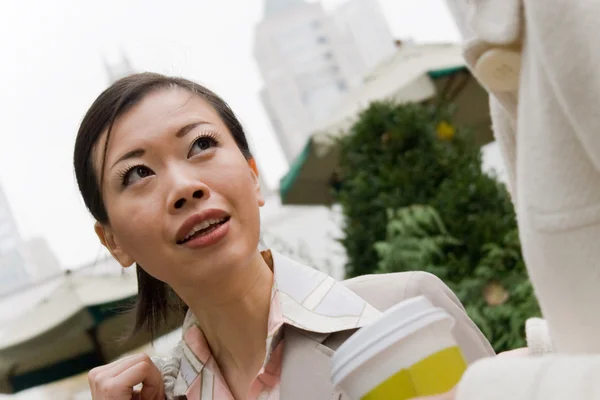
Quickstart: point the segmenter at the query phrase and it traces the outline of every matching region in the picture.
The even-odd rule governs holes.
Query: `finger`
[[[142,388],[140,394],[140,398],[143,400],[160,400],[164,399],[164,383],[162,375],[157,366],[149,358],[141,363],[144,367],[138,367],[143,369],[142,373],[144,377],[142,381]]]
[[[88,373],[88,382],[93,395],[97,392],[99,387],[103,386],[107,381],[117,376],[132,366],[142,361],[147,360],[151,362],[150,358],[144,354],[139,354],[130,356],[103,366],[95,368]]]
[[[150,361],[145,361],[145,360],[137,363],[119,374],[110,380],[115,384],[118,384],[119,387],[129,387],[132,391],[134,386],[141,384],[157,388],[162,384],[162,377],[156,366]]]
[[[105,369],[96,375],[95,380],[96,384],[104,382],[118,376],[128,369],[137,364],[146,360],[151,362],[149,357],[144,354],[139,354],[134,356],[129,357],[119,360],[107,365],[108,368]]]
[[[146,379],[142,383],[141,396],[141,400],[163,400],[165,397],[165,388],[163,378],[161,373],[159,369],[152,363],[152,370],[146,375]]]
[[[162,376],[159,370],[150,359],[143,359],[137,363],[110,380],[109,387],[117,393],[133,393],[135,399],[135,394],[133,388],[142,383],[142,389],[139,398],[142,400],[156,400],[164,398],[164,385]]]
[[[110,378],[105,376],[96,383],[95,392],[98,400],[102,399],[121,400],[128,400],[135,398],[133,387],[144,380],[143,370],[140,366],[144,367],[142,362],[131,367],[122,373],[114,377]]]
[[[115,377],[138,363],[146,361],[151,362],[150,356],[143,354],[138,354],[120,359],[108,365],[111,367],[104,371],[104,374],[109,377]]]

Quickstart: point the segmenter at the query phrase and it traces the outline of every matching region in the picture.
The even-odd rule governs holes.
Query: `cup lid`
[[[381,316],[371,323],[360,329],[355,333],[340,346],[332,358],[333,369],[332,374],[334,383],[337,383],[358,366],[395,343],[407,337],[422,328],[440,320],[448,321],[450,330],[454,323],[454,318],[443,309],[435,306],[424,296],[419,296],[401,302],[384,312]]]

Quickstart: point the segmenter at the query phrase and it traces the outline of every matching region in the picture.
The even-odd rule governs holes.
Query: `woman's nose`
[[[168,207],[171,212],[177,212],[196,202],[200,200],[206,200],[209,196],[209,189],[205,184],[196,180],[189,179],[184,180],[180,178],[173,184],[171,193],[168,197]]]
[[[189,200],[185,197],[181,197],[175,201],[173,205],[174,209],[178,210],[179,209],[183,208],[186,203]],[[191,196],[192,199],[200,199],[205,196],[204,195],[204,191],[200,189],[194,191]]]

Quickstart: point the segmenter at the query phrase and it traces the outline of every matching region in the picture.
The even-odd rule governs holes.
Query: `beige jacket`
[[[494,359],[478,363],[468,370],[458,390],[458,400],[531,399],[600,399],[600,354],[600,324],[597,311],[600,300],[600,137],[598,131],[600,124],[600,51],[595,41],[600,23],[600,0],[446,0],[464,37],[465,58],[473,73],[490,93],[490,107],[495,134],[508,169],[509,185],[516,208],[525,261],[549,329],[556,355],[527,359]]]
[[[406,299],[424,294],[433,304],[446,310],[457,320],[453,333],[468,362],[471,363],[481,358],[494,355],[493,349],[474,323],[467,316],[462,305],[449,288],[435,276],[424,272],[408,272],[391,274],[364,276],[345,281],[345,285],[376,308],[382,311]],[[352,331],[341,332],[330,335],[321,342],[312,338],[305,336],[298,330],[290,329],[286,334],[286,342],[281,380],[281,400],[312,400],[347,399],[343,394],[334,389],[330,380],[331,367],[330,359],[334,352],[350,335]]]
[[[444,283],[433,275],[422,272],[411,272],[380,275],[364,276],[341,283],[314,269],[301,264],[273,252],[275,298],[279,299],[278,303],[271,306],[279,308],[284,319],[283,334],[284,341],[279,393],[282,400],[315,400],[346,399],[343,395],[334,388],[330,380],[331,372],[330,358],[337,348],[358,328],[378,317],[382,311],[408,298],[424,295],[435,305],[444,309],[457,321],[452,331],[469,364],[493,353],[492,348],[476,326],[467,316],[464,309],[456,297]],[[172,399],[188,396],[190,400],[213,399],[217,392],[214,387],[215,377],[208,360],[204,358],[198,348],[193,331],[197,325],[193,314],[188,314],[183,329],[183,338],[170,357],[153,359],[163,374],[167,398]]]

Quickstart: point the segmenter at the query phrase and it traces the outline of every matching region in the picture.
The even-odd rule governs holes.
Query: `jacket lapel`
[[[280,395],[282,400],[348,400],[345,396],[334,387],[330,380],[331,372],[331,357],[335,352],[321,343],[329,336],[323,334],[317,335],[289,326],[285,326],[284,353],[282,364]]]
[[[331,384],[331,357],[339,346],[352,332],[378,317],[381,313],[339,282],[317,270],[300,264],[277,253],[273,253],[276,288],[284,321],[284,346],[280,382],[280,399],[285,400],[349,400]]]

